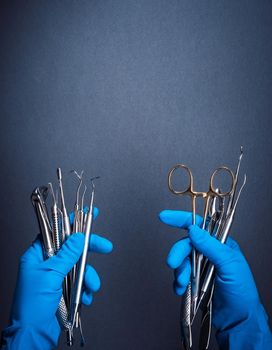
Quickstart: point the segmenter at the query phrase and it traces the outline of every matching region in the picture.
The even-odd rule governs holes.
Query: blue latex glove
[[[41,350],[48,350],[56,347],[60,333],[60,328],[56,316],[56,312],[62,293],[62,284],[65,277],[79,259],[83,251],[84,241],[84,235],[81,233],[75,233],[69,237],[60,250],[54,257],[44,260],[40,238],[36,239],[28,250],[23,255],[20,260],[19,268],[16,287],[11,314],[11,324],[2,332],[2,345],[1,349],[15,350]],[[95,269],[91,266],[87,265],[84,278],[84,291],[82,297],[83,304],[90,305],[93,297],[93,292],[97,292],[100,287],[100,279]],[[89,247],[89,251],[106,254],[112,252],[112,244],[109,240],[92,233]],[[94,217],[98,216],[98,211],[95,207],[94,212]]]
[[[224,246],[206,231],[199,228],[202,219],[197,216],[197,225],[192,225],[192,213],[180,211],[165,210],[160,213],[160,220],[168,225],[188,230],[188,237],[176,242],[172,247],[167,258],[167,263],[170,268],[174,270],[175,281],[174,282],[174,290],[177,295],[182,295],[185,291],[190,279],[191,269],[189,255],[193,246],[213,263],[216,269],[215,289],[213,301],[213,317],[212,321],[214,326],[217,330],[217,340],[221,349],[242,350],[257,350],[272,349],[272,337],[268,322],[268,318],[259,298],[258,292],[250,269],[245,258],[240,250],[238,245],[233,239],[229,238]]]

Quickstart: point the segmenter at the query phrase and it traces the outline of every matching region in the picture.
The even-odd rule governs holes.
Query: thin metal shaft
[[[66,239],[70,236],[71,232],[70,220],[67,211],[65,203],[63,187],[62,180],[62,175],[61,168],[57,168],[57,176],[58,178],[61,197],[61,201],[62,219],[63,219],[62,224],[62,230],[64,234],[65,239]],[[72,276],[69,274],[65,277],[64,282],[64,295],[67,305],[69,305],[70,299],[70,289],[72,282]]]
[[[185,293],[182,300],[181,309],[181,333],[183,346],[185,350],[190,350],[192,347],[192,339],[191,318],[191,282],[189,282]]]
[[[81,231],[80,218],[80,207],[79,203],[80,189],[82,185],[83,179],[83,171],[81,171],[81,174],[78,174],[78,172],[74,170],[71,171],[78,177],[79,182],[76,193],[76,199],[74,207],[74,215],[73,228],[72,232],[74,233],[79,232]]]
[[[70,221],[65,204],[64,194],[62,180],[62,175],[61,168],[57,168],[57,175],[59,183],[60,190],[61,196],[61,202],[63,217],[63,230],[66,238],[71,235],[71,230]]]
[[[83,251],[79,264],[77,273],[75,286],[72,297],[70,320],[73,328],[74,327],[76,320],[78,309],[81,302],[82,288],[83,287],[84,273],[87,259],[89,243],[93,220],[93,210],[94,200],[95,188],[92,182],[92,190],[90,203],[89,207],[89,211],[87,215],[86,225],[84,229],[85,239]]]
[[[192,282],[192,313],[193,317],[195,316],[197,308],[198,297],[199,293],[200,283],[200,278],[202,263],[204,257],[202,253],[198,253],[197,255],[196,264],[196,270],[195,277]],[[204,211],[204,215],[202,225],[202,229],[205,229],[209,207],[209,205],[211,197],[208,195],[206,198]]]
[[[239,174],[241,163],[243,156],[243,146],[241,146],[240,149],[240,155],[238,161],[238,162],[235,173],[234,180],[234,186],[233,191],[230,197],[227,209],[226,215],[228,216],[230,213],[233,206],[234,201],[237,188]]]
[[[61,244],[60,239],[59,228],[58,211],[57,204],[53,188],[52,183],[49,183],[53,199],[53,205],[51,206],[52,222],[52,226],[53,240],[55,251],[58,252],[60,248]]]
[[[195,278],[196,270],[196,250],[193,246],[191,256],[192,263],[191,261],[192,269],[192,276],[193,280]],[[192,199],[192,224],[195,225],[196,223],[196,196],[193,196]]]
[[[242,191],[246,183],[246,175],[244,175],[244,180],[242,185],[239,191],[230,214],[226,219],[226,220],[223,225],[222,230],[218,237],[223,245],[226,241],[230,231],[233,221],[236,210],[237,205]],[[211,263],[209,263],[206,274],[205,278],[202,285],[201,292],[199,300],[199,306],[201,302],[204,298],[210,286],[213,279],[214,272],[215,266]]]

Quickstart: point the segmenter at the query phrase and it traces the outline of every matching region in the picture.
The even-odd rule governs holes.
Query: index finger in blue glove
[[[159,215],[159,219],[164,223],[171,226],[180,228],[184,229],[188,229],[189,226],[192,225],[192,212],[183,211],[171,210],[162,210]],[[200,226],[202,222],[202,218],[200,216],[196,215],[196,224]]]
[[[182,295],[185,291],[189,283],[191,274],[191,265],[189,257],[187,257],[179,267],[175,270],[175,275],[174,290],[177,295]]]
[[[86,265],[86,267],[84,277],[85,289],[88,291],[93,292],[97,292],[100,288],[101,284],[99,276],[96,270],[90,265]]]
[[[228,237],[227,242],[226,240],[226,245],[230,247],[232,249],[238,251],[240,251],[240,248],[238,244],[232,237]]]
[[[34,241],[33,240],[32,244],[25,252],[21,257],[20,260],[21,263],[26,263],[24,262],[31,263],[38,263],[44,261],[43,250],[41,243],[40,236],[39,234]]]
[[[59,272],[65,277],[79,259],[83,251],[84,243],[84,235],[81,233],[74,233],[64,242],[61,248],[56,255],[43,262],[46,267]]]
[[[92,292],[97,292],[100,288],[101,284],[99,276],[96,271],[92,266],[88,265],[87,264],[84,276],[84,290],[82,296],[82,302],[86,305],[90,305],[92,301],[93,297]]]
[[[111,252],[113,248],[113,245],[111,241],[107,239],[96,234],[91,234],[91,236],[89,244],[89,251],[95,252],[98,253],[107,254]]]
[[[215,238],[213,237],[205,230],[200,229],[197,225],[193,225],[189,227],[188,234],[193,246],[200,252],[205,256],[220,270],[220,265],[224,264],[224,263],[232,258],[234,250],[225,244],[223,244]]]
[[[190,254],[192,247],[191,243],[189,238],[184,238],[184,239],[177,241],[171,248],[167,258],[167,264],[170,268],[175,269],[182,264],[185,258]]]

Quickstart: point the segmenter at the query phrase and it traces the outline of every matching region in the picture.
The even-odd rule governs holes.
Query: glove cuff
[[[51,327],[42,327],[38,328],[32,325],[26,325],[22,326],[16,321],[9,326],[3,330],[1,337],[1,350],[23,350],[27,349],[36,350],[50,350],[57,347],[58,341],[58,336],[55,331],[52,331]]]
[[[229,328],[222,331],[217,331],[216,336],[220,349],[221,350],[238,350],[242,349],[253,350],[259,350],[268,349],[272,348],[272,335],[269,326],[268,321],[268,317],[263,306],[260,302],[250,313],[247,318]]]

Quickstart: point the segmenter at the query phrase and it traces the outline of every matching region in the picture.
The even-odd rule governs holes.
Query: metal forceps
[[[210,178],[209,189],[207,192],[203,192],[195,191],[193,177],[191,170],[185,164],[177,164],[168,172],[168,187],[171,192],[176,195],[187,195],[191,197],[192,201],[192,225],[196,224],[196,198],[200,197],[204,199],[204,211],[203,216],[202,229],[205,229],[209,208],[210,200],[215,197],[220,197],[222,198],[228,196],[233,192],[235,184],[234,176],[232,172],[228,167],[222,166],[215,169]],[[185,293],[182,310],[181,320],[182,326],[182,336],[185,349],[190,349],[192,346],[192,337],[191,326],[192,320],[196,312],[199,291],[201,267],[203,258],[203,254],[198,253],[198,255],[193,247],[191,257],[191,280]],[[231,178],[231,185],[227,192],[218,191],[215,181],[216,175],[221,172],[226,172]],[[183,171],[187,174],[189,181],[188,186],[181,190],[176,190],[173,185],[173,176],[177,170]]]

